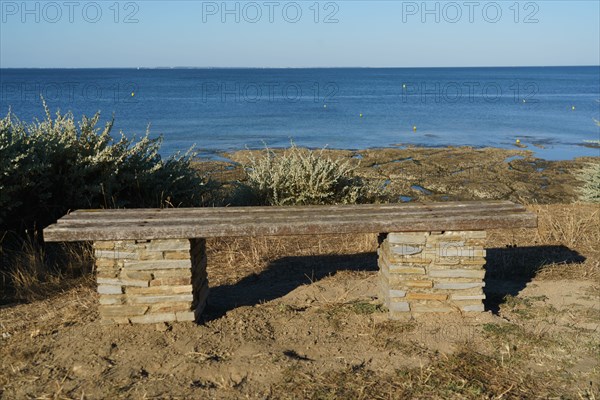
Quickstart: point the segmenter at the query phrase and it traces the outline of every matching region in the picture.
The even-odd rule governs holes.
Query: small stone
[[[114,250],[115,246],[115,242],[113,241],[94,241],[93,244],[93,248],[96,250]]]
[[[186,266],[185,268],[176,269],[160,270],[152,271],[152,274],[155,279],[163,278],[180,277],[186,277],[191,278],[192,274],[190,266]]]
[[[140,255],[136,252],[132,252],[116,250],[95,250],[95,258],[101,258],[124,259],[138,259]]]
[[[96,291],[100,294],[121,294],[124,292],[123,291],[121,286],[109,285],[99,285]]]
[[[190,284],[191,278],[192,277],[174,277],[170,278],[165,278],[155,279],[149,282],[151,287],[158,286],[169,286],[186,285]]]
[[[177,321],[194,321],[196,320],[195,313],[194,311],[185,311],[181,312],[175,312]]]
[[[129,318],[125,317],[102,317],[101,315],[101,320],[100,320],[102,325],[124,324],[130,324],[130,322]]]
[[[123,295],[102,295],[100,296],[99,297],[99,304],[102,305],[113,305],[124,304],[126,301],[126,297]]]
[[[412,267],[402,266],[390,265],[389,267],[389,271],[390,273],[401,274],[414,274],[421,275],[419,274],[425,275],[426,271],[424,267]]]
[[[161,313],[159,314],[148,314],[141,316],[135,316],[130,318],[132,323],[150,323],[171,322],[176,321],[176,317],[175,313]]]
[[[160,313],[175,312],[190,311],[191,307],[190,302],[170,302],[166,303],[158,303],[150,305],[149,313]]]
[[[486,251],[481,249],[477,249],[466,247],[456,247],[451,246],[447,247],[439,247],[437,250],[437,255],[440,257],[451,257],[472,258],[476,258],[476,257],[480,258],[486,256]]]
[[[86,374],[86,372],[83,366],[78,364],[77,364],[72,367],[72,371],[74,375],[79,376],[85,376]]]
[[[163,322],[162,322],[155,324],[155,329],[159,332],[164,332],[168,331],[170,327],[167,323]]]
[[[418,246],[404,244],[402,245],[394,245],[389,247],[391,252],[394,254],[401,255],[412,255],[417,254],[422,252],[422,248]]]
[[[421,233],[389,233],[387,237],[387,241],[392,244],[410,244],[414,245],[425,244],[426,240],[425,232]]]
[[[408,312],[411,310],[410,306],[408,302],[390,302],[388,307],[390,311],[397,312]]]
[[[141,288],[133,287],[124,289],[126,294],[171,294],[192,293],[192,285],[182,285],[180,286],[157,286]]]
[[[483,267],[484,266],[486,262],[485,258],[479,257],[476,257],[472,258],[465,258],[461,259],[460,263],[464,265],[473,266],[479,266]]]
[[[96,274],[96,278],[108,278],[110,279],[117,278],[119,274],[119,270],[117,269],[97,269]]]
[[[427,280],[415,280],[413,281],[406,281],[405,280],[404,285],[408,287],[423,288],[429,288],[433,287],[433,281]]]
[[[480,305],[467,305],[462,307],[461,310],[467,312],[483,312],[485,309],[483,304],[478,304]]]
[[[147,280],[139,280],[119,278],[101,278],[97,278],[97,283],[100,285],[117,285],[121,286],[144,287],[148,288],[149,284]]]
[[[487,297],[483,294],[477,295],[460,295],[452,294],[450,298],[452,300],[483,300]]]
[[[101,316],[112,317],[128,317],[136,315],[144,315],[148,309],[148,306],[119,305],[101,305],[98,309]]]
[[[479,278],[483,279],[485,275],[485,270],[478,270],[456,269],[430,269],[427,274],[432,277],[460,278]]]
[[[447,248],[460,248],[465,246],[465,242],[463,241],[458,240],[456,241],[439,241],[436,246],[438,248],[442,248],[440,249]]]
[[[99,268],[109,268],[114,267],[117,263],[116,259],[110,258],[96,258],[95,263],[96,267]]]
[[[120,275],[122,279],[129,279],[133,280],[146,281],[146,283],[153,279],[153,276],[151,272],[145,271],[130,271],[122,270]]]
[[[150,260],[162,260],[164,259],[163,252],[161,251],[153,251],[145,250],[140,253],[140,255],[139,260],[143,261]]]
[[[125,269],[132,270],[154,270],[177,269],[190,268],[191,266],[190,260],[151,260],[147,261],[126,261],[124,265]]]
[[[389,292],[388,293],[390,298],[402,298],[406,296],[406,291],[402,290],[389,290]]]
[[[448,296],[447,294],[429,293],[421,293],[411,292],[406,295],[406,299],[409,300],[432,300],[443,301],[447,300]]]
[[[189,250],[187,251],[165,251],[163,255],[164,255],[164,259],[179,260],[188,260],[191,258]]]
[[[484,287],[486,282],[437,282],[433,285],[435,289],[454,290],[468,289],[475,288]]]
[[[176,302],[193,301],[193,294],[183,294],[181,295],[166,295],[162,296],[158,295],[154,296],[131,296],[130,299],[131,303],[138,304],[166,303],[167,302]]]
[[[181,250],[185,250],[190,251],[190,241],[187,239],[170,239],[168,240],[152,240],[148,245],[147,243],[147,248],[151,250],[172,251]]]

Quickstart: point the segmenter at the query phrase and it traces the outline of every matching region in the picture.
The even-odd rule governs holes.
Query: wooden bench
[[[508,201],[460,202],[366,205],[155,209],[77,210],[65,216],[44,230],[45,241],[92,241],[95,252],[101,319],[107,323],[143,323],[196,320],[203,311],[208,294],[206,238],[233,236],[291,235],[308,235],[354,233],[379,233],[378,261],[380,269],[381,299],[389,309],[390,317],[428,312],[483,312],[483,298],[486,229],[537,227],[537,217],[522,206]]]

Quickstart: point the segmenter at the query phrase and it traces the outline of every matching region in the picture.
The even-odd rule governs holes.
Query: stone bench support
[[[140,240],[94,241],[93,245],[96,259],[97,279],[100,306],[99,313],[103,323],[151,323],[181,321],[193,321],[197,319],[204,308],[208,294],[206,243],[205,239],[169,239],[167,240]]]
[[[380,235],[380,246],[378,250],[378,262],[380,270],[380,293],[392,319],[424,313],[457,312],[484,312],[483,300],[485,296],[483,292],[485,270],[483,269],[486,253],[484,249],[486,235],[486,231],[446,231],[444,232],[400,232]]]

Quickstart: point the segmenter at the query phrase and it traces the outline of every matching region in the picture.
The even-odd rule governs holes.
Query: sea
[[[361,150],[369,148],[418,146],[433,147],[457,146],[517,148],[517,142],[539,157],[552,160],[569,159],[581,156],[600,156],[600,128],[596,122],[600,119],[600,66],[572,67],[432,68],[316,68],[291,69],[156,68],[104,69],[0,69],[0,117],[10,112],[25,123],[45,118],[42,97],[52,112],[72,112],[76,119],[100,111],[102,125],[114,118],[114,134],[122,132],[129,137],[140,137],[148,131],[151,137],[163,136],[161,154],[167,156],[193,148],[204,158],[218,159],[223,152],[247,149],[288,147],[292,142],[305,147]]]

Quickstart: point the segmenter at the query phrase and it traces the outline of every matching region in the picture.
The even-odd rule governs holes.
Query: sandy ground
[[[529,398],[600,399],[600,211],[598,205],[529,205],[540,216],[538,230],[492,231],[489,236],[486,281],[486,312],[474,316],[448,315],[425,316],[415,320],[389,321],[376,295],[376,239],[374,235],[354,235],[274,238],[216,239],[208,241],[211,292],[205,318],[200,324],[188,323],[124,326],[103,326],[98,321],[97,300],[92,276],[64,283],[68,288],[45,299],[24,304],[10,304],[0,307],[0,399],[50,398],[89,399],[112,398],[207,399],[410,399],[516,399]],[[506,168],[497,185],[456,184],[457,198],[481,195],[518,200],[533,198],[537,178],[511,180],[504,153],[473,153],[460,158]],[[379,154],[379,168],[364,167],[372,158],[367,150],[360,161],[367,172],[391,178],[397,194],[417,183],[432,191],[431,197],[450,196],[451,185],[442,191],[433,179],[423,178],[398,182],[395,160],[384,164]],[[571,171],[577,168],[578,161],[553,164],[545,168],[552,171],[546,202],[575,195]],[[218,162],[209,166],[220,175],[234,177],[236,170]],[[441,157],[435,149],[425,149],[411,159]],[[388,159],[396,160],[404,150],[391,150]],[[510,189],[507,196],[498,195],[504,184]]]

